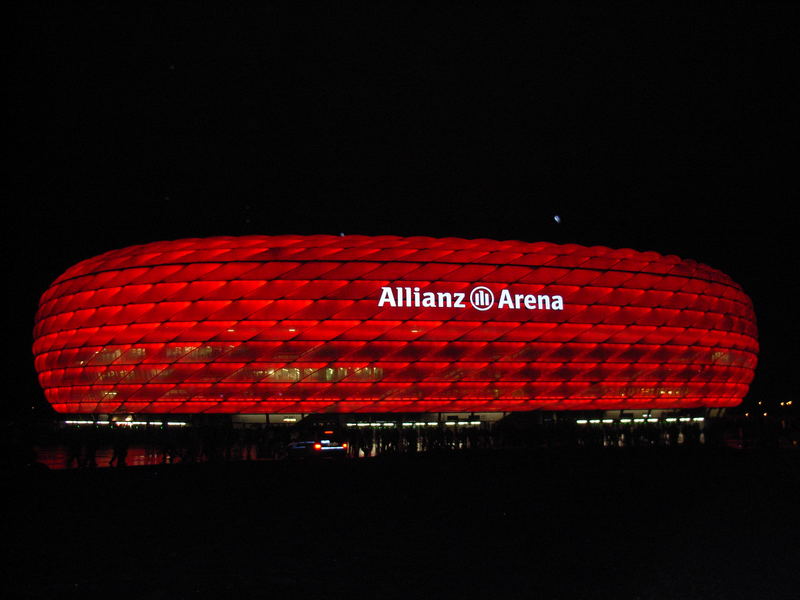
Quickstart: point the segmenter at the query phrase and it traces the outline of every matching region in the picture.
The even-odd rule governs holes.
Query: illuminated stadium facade
[[[739,405],[753,377],[758,348],[755,318],[749,297],[725,274],[690,260],[627,249],[453,238],[288,235],[209,238],[159,242],[112,251],[77,264],[60,276],[42,296],[34,330],[35,364],[48,401],[60,413],[130,414],[199,413],[247,414],[497,412],[520,411],[682,409]]]

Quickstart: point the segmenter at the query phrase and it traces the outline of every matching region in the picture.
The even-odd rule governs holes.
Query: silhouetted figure
[[[254,426],[246,426],[243,432],[243,441],[245,454],[244,459],[248,461],[253,460],[255,454],[254,449],[256,442],[256,431]]]
[[[367,436],[365,431],[360,437],[359,442],[359,446],[362,453],[364,457],[369,457],[371,453],[373,443],[371,435]]]
[[[126,459],[128,451],[128,439],[127,432],[123,431],[121,427],[117,426],[114,431],[113,442],[113,453],[108,466],[125,467],[126,465]]]
[[[418,428],[414,427],[410,431],[408,437],[408,451],[414,455],[418,450],[418,446],[419,434]]]
[[[173,464],[177,451],[177,432],[176,432],[164,423],[162,426],[163,428],[161,435],[161,463],[164,464],[168,463]]]
[[[66,439],[67,455],[65,463],[65,468],[72,468],[74,462],[76,467],[81,467],[83,464],[82,451],[82,443],[80,433],[78,429],[70,426],[66,431]]]

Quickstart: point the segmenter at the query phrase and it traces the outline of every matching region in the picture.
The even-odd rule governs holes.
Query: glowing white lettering
[[[464,292],[422,292],[419,287],[382,287],[378,306],[402,307],[419,308],[468,308],[466,301],[468,294]],[[530,310],[551,310],[560,311],[564,310],[564,301],[561,295],[535,294],[511,294],[510,289],[501,289],[496,308],[515,310],[525,309]],[[487,310],[492,307],[494,302],[493,291],[483,286],[478,286],[469,295],[470,302],[469,307],[483,311]]]

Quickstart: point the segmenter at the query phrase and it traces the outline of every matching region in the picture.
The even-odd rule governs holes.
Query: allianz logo
[[[463,292],[422,292],[419,287],[397,287],[383,286],[377,306],[404,307],[442,308],[468,308],[467,301],[472,308],[481,311],[487,311],[496,305],[498,309],[556,310],[560,311],[564,309],[563,297],[559,295],[537,294],[512,294],[508,288],[501,289],[498,299],[492,290],[485,286],[474,287],[469,293]]]

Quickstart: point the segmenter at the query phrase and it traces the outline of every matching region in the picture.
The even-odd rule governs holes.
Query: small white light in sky
[[[553,218],[556,223],[560,223],[561,221],[561,217],[559,215],[555,215]]]

